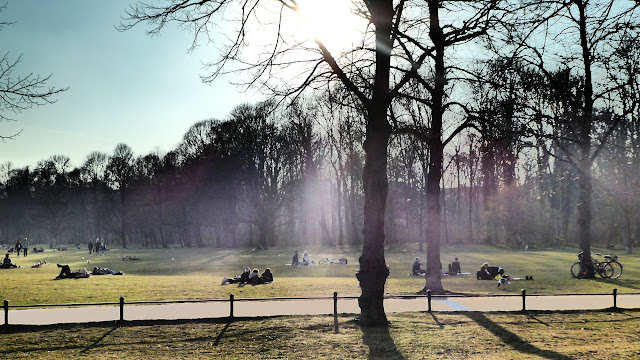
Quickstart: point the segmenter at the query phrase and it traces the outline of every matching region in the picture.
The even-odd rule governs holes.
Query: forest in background
[[[8,245],[27,236],[32,243],[57,244],[83,244],[94,238],[105,238],[112,246],[181,247],[235,247],[316,245],[336,246],[361,244],[363,200],[362,179],[364,122],[360,110],[354,107],[336,106],[329,95],[301,99],[289,107],[278,107],[275,101],[238,105],[225,121],[212,119],[197,122],[185,133],[178,147],[166,153],[134,154],[126,144],[118,144],[111,155],[93,151],[79,167],[71,168],[71,158],[58,154],[38,162],[35,167],[13,168],[10,161],[0,165],[0,242]],[[517,102],[484,98],[477,113],[491,118],[481,127],[472,126],[458,134],[445,150],[442,184],[443,243],[503,244],[509,246],[576,246],[576,172],[565,155],[574,145],[565,136],[558,138],[543,132],[522,131],[524,120],[536,122],[525,114],[530,110]],[[638,107],[608,134],[604,134],[618,115],[604,108],[598,112],[595,137],[609,135],[593,167],[593,236],[595,246],[635,248],[640,228],[640,187],[638,181],[640,156]],[[422,248],[427,231],[425,190],[429,151],[426,145],[398,129],[390,141],[388,174],[390,183],[385,226],[388,246],[415,244]],[[552,114],[559,123],[571,104],[560,104]],[[511,116],[505,128],[505,108],[522,108],[522,114]],[[397,113],[409,114],[417,109],[398,106]],[[550,101],[557,101],[557,94],[550,94]],[[397,129],[409,126],[398,121]],[[533,87],[533,92],[541,92],[542,87]],[[559,125],[552,133],[564,131]]]

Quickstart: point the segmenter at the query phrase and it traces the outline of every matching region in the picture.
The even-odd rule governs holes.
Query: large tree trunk
[[[584,153],[590,146],[590,141],[587,141],[587,144],[581,144],[582,152],[582,157],[578,174],[578,202],[577,206],[578,220],[578,232],[580,247],[584,254],[583,262],[587,269],[587,278],[591,278],[595,277],[595,270],[593,262],[591,260],[591,198],[592,189],[590,169],[591,167],[591,161],[589,157],[590,153]]]
[[[425,290],[429,289],[433,294],[443,294],[444,290],[441,280],[441,271],[442,267],[440,257],[441,235],[441,208],[440,183],[442,175],[443,161],[443,145],[442,134],[444,89],[446,82],[444,60],[444,36],[440,26],[438,10],[440,2],[435,0],[430,0],[428,5],[431,20],[430,27],[430,36],[436,49],[435,58],[435,83],[432,102],[432,120],[429,147],[430,152],[426,194],[427,198],[427,250],[426,257],[427,261]]]
[[[591,259],[591,196],[592,192],[591,173],[592,162],[591,155],[591,136],[593,116],[593,90],[591,68],[591,57],[587,39],[587,19],[585,11],[586,6],[586,2],[576,1],[579,11],[580,36],[585,74],[584,113],[580,117],[577,131],[578,133],[580,153],[580,160],[578,174],[578,185],[579,189],[578,200],[578,235],[580,239],[580,248],[584,253],[583,261],[587,268],[587,278],[593,278],[595,275],[594,265]]]
[[[366,325],[386,325],[387,321],[383,304],[384,288],[389,271],[386,265],[384,253],[384,217],[388,190],[387,167],[387,143],[390,136],[390,129],[368,130],[365,144],[366,160],[363,176],[365,200],[364,209],[363,252],[359,259],[360,270],[357,276],[362,292],[358,302],[361,312],[361,322]],[[386,122],[386,112],[384,118]]]
[[[373,15],[373,21],[376,28],[376,70],[372,98],[367,107],[367,116],[366,139],[364,143],[365,157],[363,180],[365,200],[364,207],[363,252],[359,260],[360,270],[357,276],[362,292],[358,301],[361,312],[360,321],[365,325],[384,325],[388,324],[383,304],[384,288],[389,272],[384,255],[384,221],[386,202],[388,191],[387,164],[387,147],[391,132],[391,127],[388,121],[387,114],[389,99],[389,89],[391,34],[393,14],[393,0],[380,0],[370,5]]]
[[[427,219],[428,223],[427,230],[427,250],[426,255],[427,263],[425,276],[426,280],[425,290],[428,289],[434,294],[444,294],[444,290],[441,280],[441,273],[442,267],[440,255],[441,237],[441,226],[440,183],[442,167],[442,145],[438,146],[432,146],[431,151],[427,188]]]

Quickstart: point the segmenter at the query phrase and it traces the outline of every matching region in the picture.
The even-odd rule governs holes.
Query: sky
[[[202,83],[199,76],[205,74],[201,63],[215,59],[216,52],[212,46],[203,46],[194,52],[187,52],[193,36],[188,32],[169,27],[160,36],[152,37],[145,35],[145,25],[121,33],[116,28],[132,0],[5,0],[8,4],[0,16],[3,21],[15,22],[0,31],[0,49],[14,59],[23,54],[18,73],[23,74],[53,75],[48,85],[69,89],[57,97],[57,103],[28,110],[17,115],[7,114],[17,122],[0,122],[0,133],[5,136],[22,131],[15,139],[0,142],[0,164],[11,161],[13,168],[32,167],[55,154],[69,156],[73,166],[80,166],[90,152],[97,151],[111,154],[118,143],[125,143],[131,147],[135,155],[144,155],[157,150],[164,152],[174,149],[188,128],[195,122],[210,118],[225,119],[233,108],[242,103],[262,100],[256,93],[243,93],[223,77],[210,84]]]

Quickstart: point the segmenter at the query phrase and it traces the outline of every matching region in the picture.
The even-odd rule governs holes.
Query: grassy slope
[[[331,250],[309,249],[313,260],[317,261],[324,257],[345,257],[349,259],[349,265],[323,265],[304,267],[287,266],[294,249],[272,249],[262,252],[253,252],[249,250],[225,250],[205,248],[201,249],[139,249],[122,251],[114,249],[99,257],[87,255],[86,251],[55,252],[48,250],[44,253],[14,258],[14,262],[24,267],[18,269],[0,270],[0,300],[8,299],[12,305],[27,304],[113,302],[123,295],[128,301],[226,298],[233,292],[238,298],[288,296],[331,296],[335,290],[342,296],[358,296],[360,291],[354,275],[358,267],[359,250]],[[569,267],[577,259],[575,250],[556,249],[525,252],[483,247],[461,246],[445,248],[442,256],[444,268],[454,255],[459,257],[464,271],[473,272],[472,276],[444,277],[443,282],[447,290],[468,293],[493,293],[497,291],[494,282],[475,280],[475,272],[483,261],[504,267],[513,277],[534,276],[534,281],[516,282],[505,291],[515,293],[524,288],[530,294],[555,293],[609,293],[616,287],[620,293],[640,291],[640,267],[637,255],[623,255],[620,260],[625,267],[623,276],[616,280],[578,280],[571,278]],[[386,290],[389,295],[414,293],[424,287],[424,279],[407,276],[414,258],[418,256],[424,260],[424,254],[407,250],[389,250],[386,255],[391,274]],[[267,286],[253,286],[219,285],[223,276],[231,276],[240,272],[243,266],[257,267],[261,270],[270,266],[277,281]],[[93,276],[88,279],[66,280],[52,280],[60,272],[55,263],[68,264],[74,269],[85,267],[90,271],[94,265],[126,272],[126,276]],[[37,270],[29,267],[39,260],[46,260],[50,263]],[[137,255],[141,261],[121,261],[121,255]]]

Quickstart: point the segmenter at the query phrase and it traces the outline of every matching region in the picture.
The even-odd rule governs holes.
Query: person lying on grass
[[[243,284],[248,282],[249,280],[249,276],[252,270],[248,267],[244,267],[241,275],[237,275],[232,278],[228,278],[225,276],[222,281],[222,285],[228,284],[239,283]]]
[[[61,270],[60,274],[54,279],[80,278],[87,278],[91,275],[85,270],[87,269],[82,269],[76,272],[72,272],[70,271],[70,267],[67,265],[63,265],[57,264],[58,267],[62,269]]]
[[[487,262],[483,263],[480,269],[481,270],[477,272],[477,279],[480,280],[493,280],[496,276],[500,275],[504,275],[504,269],[498,266],[489,266]]]
[[[124,275],[124,273],[120,271],[118,272],[116,272],[110,269],[106,268],[102,268],[95,266],[91,274],[94,275]]]

